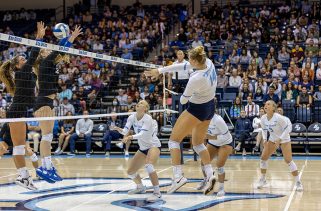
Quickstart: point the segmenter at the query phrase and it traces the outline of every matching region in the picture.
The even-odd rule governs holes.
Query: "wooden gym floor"
[[[65,178],[61,183],[49,184],[35,179],[35,183],[39,190],[35,191],[29,191],[17,186],[13,182],[17,176],[12,159],[8,156],[0,159],[0,210],[107,210],[151,210],[155,211],[167,210],[259,210],[263,211],[272,210],[321,210],[321,202],[320,198],[321,192],[321,157],[296,157],[295,161],[299,169],[304,187],[304,191],[300,193],[295,192],[293,188],[294,183],[287,166],[281,158],[273,158],[269,163],[267,178],[269,183],[266,188],[258,191],[255,187],[259,177],[259,162],[258,157],[249,157],[232,156],[225,166],[226,176],[225,189],[227,193],[224,198],[218,198],[214,196],[205,196],[195,189],[202,176],[198,161],[193,161],[192,157],[186,156],[184,168],[185,176],[191,181],[174,194],[168,196],[165,192],[169,187],[172,174],[169,156],[162,156],[156,167],[160,178],[161,190],[164,191],[163,201],[155,203],[148,203],[144,200],[150,193],[139,195],[127,195],[127,191],[135,186],[127,177],[126,170],[130,160],[126,160],[121,156],[116,155],[106,159],[102,156],[93,156],[89,159],[82,156],[71,158],[64,156],[53,158],[54,162],[61,176]],[[26,162],[34,177],[35,174],[29,161]],[[140,172],[143,178],[147,176],[143,169]],[[149,180],[145,178],[144,183],[150,187]]]

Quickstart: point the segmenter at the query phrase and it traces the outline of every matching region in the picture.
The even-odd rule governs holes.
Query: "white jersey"
[[[221,146],[229,144],[233,141],[231,133],[229,131],[228,127],[226,123],[220,115],[215,114],[211,121],[209,126],[208,129],[208,134],[213,136],[216,135],[217,139],[215,140],[209,139],[208,142],[216,146]]]
[[[137,139],[138,141],[139,149],[142,150],[146,150],[151,148],[152,147],[161,147],[161,143],[157,137],[157,131],[155,131],[155,122],[157,125],[157,122],[153,120],[151,116],[147,114],[144,115],[142,119],[138,120],[137,121],[136,114],[137,113],[130,115],[127,121],[125,127],[122,131],[121,134],[126,135],[132,127],[133,127],[135,134],[134,136],[133,134],[133,139]]]
[[[263,140],[267,140],[267,132],[269,132],[269,137],[268,141],[276,142],[277,140],[281,139],[281,143],[289,142],[290,140],[290,133],[292,129],[292,124],[290,120],[288,118],[277,113],[274,113],[272,118],[269,121],[266,114],[261,117],[261,125],[263,130],[262,134],[263,138]]]
[[[182,96],[187,101],[181,99],[182,105],[188,101],[195,104],[202,104],[210,101],[214,99],[216,91],[217,81],[217,77],[214,65],[210,59],[206,59],[206,69],[202,70],[196,70],[191,74],[187,85]],[[183,63],[171,65],[163,68],[159,68],[160,73],[185,71],[193,69],[189,62]]]
[[[189,79],[190,76],[193,71],[192,69],[187,69],[183,71],[179,71],[173,74],[172,79],[179,80],[184,80]],[[173,64],[173,65],[176,64],[184,64],[189,62],[184,59],[182,62],[175,61]]]
[[[261,119],[257,117],[256,116],[253,120],[252,124],[253,130],[254,128],[253,132],[257,132],[258,133],[262,132],[261,123]]]

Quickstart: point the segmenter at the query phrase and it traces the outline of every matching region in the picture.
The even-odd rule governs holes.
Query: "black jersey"
[[[55,65],[55,60],[59,53],[60,52],[54,51],[53,52],[40,62],[38,79],[39,91],[38,96],[45,97],[43,96],[47,96],[58,93],[57,84],[59,76],[59,70],[56,64]]]
[[[15,90],[12,104],[24,104],[28,107],[32,107],[33,105],[35,93],[36,78],[34,73],[32,71],[33,66],[39,54],[40,49],[35,47],[32,47],[29,58],[28,59],[21,69],[15,72]]]

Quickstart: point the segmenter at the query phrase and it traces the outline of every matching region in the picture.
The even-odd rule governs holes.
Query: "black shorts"
[[[149,149],[145,150],[138,149],[140,150],[137,151],[139,151],[146,155],[148,154]],[[161,151],[161,147],[158,147],[160,151]]]
[[[215,113],[215,104],[214,100],[209,100],[211,101],[201,104],[196,104],[189,102],[189,104],[187,110],[187,111],[201,121],[210,120],[212,119]]]
[[[210,142],[206,143],[218,149],[223,146],[231,146],[233,149],[233,141],[230,143],[225,145],[219,146],[215,146],[217,145],[211,144]]]
[[[33,107],[33,105],[28,103],[20,103],[20,104],[13,102],[9,108],[6,113],[6,118],[18,118],[27,117],[28,115],[28,110]]]
[[[12,148],[13,147],[13,143],[11,139],[4,139],[3,142],[5,142],[8,146],[8,148]]]
[[[35,103],[34,108],[34,112],[41,108],[41,107],[48,106],[52,109],[54,108],[53,103],[53,99],[50,98],[45,96],[38,96]]]

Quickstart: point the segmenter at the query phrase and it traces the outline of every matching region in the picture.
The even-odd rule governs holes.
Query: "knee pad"
[[[174,149],[180,149],[180,143],[175,141],[169,140],[168,144],[169,150]]]
[[[34,153],[30,156],[30,160],[33,162],[37,162],[38,160],[38,158],[36,154]]]
[[[260,168],[263,169],[267,169],[268,166],[267,161],[261,160],[260,161]]]
[[[293,160],[289,163],[288,164],[289,168],[291,172],[297,171],[297,167]]]
[[[224,168],[225,167],[219,167],[218,169],[217,167],[218,174],[221,175],[225,173]]]
[[[197,154],[201,154],[199,153],[205,150],[207,150],[206,146],[203,144],[198,144],[200,145],[193,146],[193,148]]]
[[[25,145],[21,145],[17,146],[14,146],[13,149],[13,155],[25,155]]]
[[[43,141],[52,142],[53,138],[53,134],[52,133],[48,133],[50,134],[42,135],[42,137],[41,141]]]
[[[145,167],[146,172],[149,174],[153,173],[155,170],[153,164],[146,164]]]
[[[136,178],[138,176],[137,172],[133,174],[128,174],[128,178],[132,179],[132,180]]]

